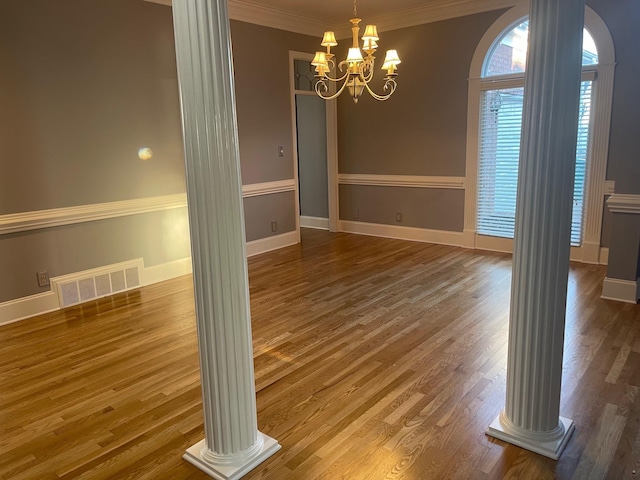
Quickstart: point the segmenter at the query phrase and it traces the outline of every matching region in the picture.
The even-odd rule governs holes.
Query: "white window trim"
[[[592,134],[590,148],[590,159],[587,172],[585,191],[583,238],[582,246],[571,248],[571,259],[588,263],[601,263],[601,249],[600,244],[603,210],[606,189],[605,184],[608,155],[615,62],[615,57],[613,41],[605,23],[591,8],[585,7],[585,26],[595,41],[598,51],[598,66],[590,66],[584,70],[593,71],[597,80],[594,84],[592,107]],[[478,44],[471,63],[469,81],[466,164],[466,182],[464,224],[464,245],[471,248],[512,252],[512,241],[476,234],[477,215],[477,189],[481,92],[498,79],[481,79],[483,65],[488,53],[500,39],[503,32],[516,25],[529,15],[529,1],[523,1],[504,14],[489,28]]]

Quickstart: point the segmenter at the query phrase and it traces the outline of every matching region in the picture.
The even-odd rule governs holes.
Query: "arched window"
[[[465,210],[465,231],[475,247],[496,250],[511,251],[514,230],[516,198],[528,32],[527,6],[519,5],[502,16],[486,34],[478,47],[472,63],[470,79],[467,166],[467,194]],[[613,46],[606,27],[594,12],[587,8],[583,45],[583,61],[574,198],[571,235],[572,259],[598,263],[600,259],[600,237],[605,186],[606,161],[613,78]]]

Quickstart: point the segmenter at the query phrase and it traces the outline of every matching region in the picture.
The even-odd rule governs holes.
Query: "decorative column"
[[[187,189],[193,260],[193,271],[203,402],[205,439],[188,449],[183,458],[217,479],[238,479],[281,448],[275,440],[257,431],[257,422],[244,225],[229,22],[226,0],[173,0],[173,10],[185,151]]]
[[[506,408],[486,431],[490,435],[554,459],[558,458],[574,429],[573,422],[559,416],[567,288],[570,248],[570,229],[574,178],[581,64],[582,33],[584,22],[584,0],[531,0],[529,26],[529,50],[525,80],[523,122],[514,247],[508,354]]]

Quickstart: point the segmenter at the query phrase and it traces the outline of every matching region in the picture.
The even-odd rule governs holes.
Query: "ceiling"
[[[347,22],[349,18],[353,17],[353,0],[328,0],[314,1],[308,0],[304,1],[298,0],[251,0],[251,3],[260,4],[264,6],[286,11],[333,24],[338,24],[342,22]],[[449,3],[457,3],[447,0],[360,0],[357,4],[359,17],[364,19],[392,13],[396,11],[410,9],[427,5],[441,5]]]
[[[229,14],[232,19],[316,36],[327,30],[334,30],[339,38],[349,37],[351,33],[348,20],[353,17],[353,0],[228,0]],[[357,7],[358,17],[363,19],[363,24],[373,23],[377,25],[379,31],[391,30],[513,6],[519,0],[358,0]],[[171,5],[171,0],[144,0],[150,2]]]

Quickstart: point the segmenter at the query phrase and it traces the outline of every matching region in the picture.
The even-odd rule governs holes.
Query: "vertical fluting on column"
[[[257,431],[257,422],[244,225],[229,23],[226,0],[173,0],[173,8],[178,74],[182,111],[188,203],[191,234],[195,299],[202,385],[205,439],[188,450],[184,458],[216,478],[238,478],[280,448],[277,442]]]
[[[488,434],[553,458],[558,458],[574,427],[572,422],[559,416],[566,303],[570,248],[570,235],[575,163],[581,65],[582,32],[584,23],[584,0],[531,0],[529,27],[529,50],[525,80],[523,122],[514,247],[507,373],[506,409],[489,429]]]

